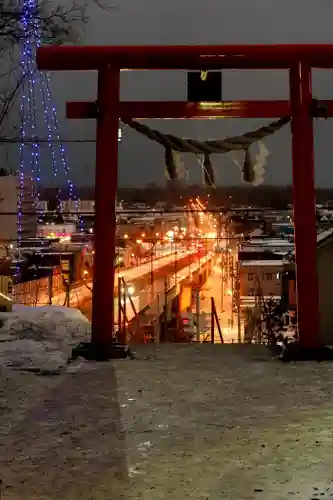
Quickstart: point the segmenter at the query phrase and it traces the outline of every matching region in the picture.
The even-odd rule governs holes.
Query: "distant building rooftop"
[[[324,241],[332,236],[333,236],[333,228],[330,228],[330,229],[323,231],[319,233],[318,232],[317,239],[317,244],[320,244],[324,242]]]
[[[280,238],[266,238],[268,239],[262,238],[255,238],[248,241],[246,241],[246,245],[255,246],[276,247],[291,246],[294,244],[288,240]]]
[[[333,228],[330,228],[330,229],[323,231],[319,232],[317,235],[317,246],[321,246],[322,245],[333,236]],[[294,249],[288,254],[291,256],[295,256],[295,249]]]
[[[255,296],[252,296],[245,295],[240,297],[241,307],[242,308],[252,306],[252,308],[255,304],[257,299]],[[262,300],[266,302],[270,300],[276,301],[280,301],[282,296],[278,295],[270,295],[268,296],[264,296],[263,295]]]
[[[282,247],[276,246],[271,246],[273,247],[265,246],[261,246],[243,245],[240,247],[240,251],[243,252],[258,253],[262,252],[269,253],[274,251],[274,249],[279,248],[277,252],[276,249],[274,253],[278,253],[283,255],[287,253],[294,248],[293,242],[289,244],[291,245]]]
[[[281,259],[282,260],[248,260],[240,261],[240,266],[242,267],[261,266],[284,266],[285,262],[285,261]]]

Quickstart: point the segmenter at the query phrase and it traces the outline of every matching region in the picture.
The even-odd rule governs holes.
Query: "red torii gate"
[[[317,116],[313,106],[311,78],[312,68],[333,68],[333,45],[238,45],[232,46],[129,46],[41,47],[37,53],[38,68],[42,70],[98,70],[98,93],[96,102],[67,102],[67,118],[95,118],[97,122],[96,154],[95,203],[95,267],[93,292],[92,345],[100,350],[107,349],[110,344],[114,322],[114,267],[115,239],[118,144],[118,118],[272,118],[291,116],[293,178],[293,193],[297,278],[297,299],[300,343],[303,348],[320,348],[319,325],[319,295],[316,265],[316,224],[314,166],[313,116]],[[290,75],[290,101],[240,101],[213,103],[165,102],[121,102],[119,96],[120,70],[160,70],[287,69]],[[318,101],[325,109],[325,116],[333,116],[333,101]]]

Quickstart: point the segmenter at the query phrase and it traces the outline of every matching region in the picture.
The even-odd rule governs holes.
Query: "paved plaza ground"
[[[110,500],[127,499],[158,500],[207,499],[244,500],[333,499],[333,365],[329,363],[284,364],[272,359],[264,347],[253,345],[148,345],[137,348],[137,358],[101,364],[83,363],[73,367],[69,373],[48,378],[20,372],[3,372],[0,397],[0,472],[3,483],[3,500]]]

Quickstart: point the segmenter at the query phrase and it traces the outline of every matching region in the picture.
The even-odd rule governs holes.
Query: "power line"
[[[188,213],[195,214],[200,214],[204,211],[195,209],[186,209],[182,210],[178,209],[173,210],[155,209],[129,209],[127,210],[122,210],[116,213],[117,216],[145,215],[150,214],[158,216],[161,215],[184,215]],[[82,210],[79,211],[76,210],[72,211],[61,211],[61,215],[89,215],[94,216],[96,211],[90,212]],[[31,213],[32,214],[39,213],[39,215],[58,215],[59,212],[51,210],[43,210],[36,207],[36,212],[23,212],[27,214]],[[204,212],[205,215],[210,214],[219,214],[223,215],[223,212],[233,212],[233,209],[221,208],[217,208]],[[264,209],[260,210],[256,209],[252,209],[253,212],[258,212],[263,213],[267,211],[276,211],[273,209]],[[1,212],[0,210],[0,215],[12,215],[16,212]],[[73,200],[64,200],[65,203]],[[238,212],[232,214],[237,216]],[[250,210],[246,210],[246,212],[250,212]],[[239,216],[243,215],[240,212]],[[289,209],[284,211],[290,211]],[[149,223],[148,219],[146,222]]]
[[[46,138],[39,139],[33,138],[28,138],[23,140],[20,138],[0,138],[0,143],[13,144],[17,143],[24,144],[32,144],[47,143],[45,144],[56,143],[60,144],[65,143],[95,143],[97,139],[56,139],[50,140]]]

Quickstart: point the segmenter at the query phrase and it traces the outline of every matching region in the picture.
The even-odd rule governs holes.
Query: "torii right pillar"
[[[309,349],[319,347],[321,343],[320,334],[319,299],[319,291],[317,271],[317,244],[316,221],[316,200],[314,154],[313,120],[312,113],[312,74],[311,67],[303,61],[297,61],[290,69],[290,100],[291,112],[292,152],[293,198],[296,260],[297,265],[296,274],[298,327],[299,339],[302,347]]]

